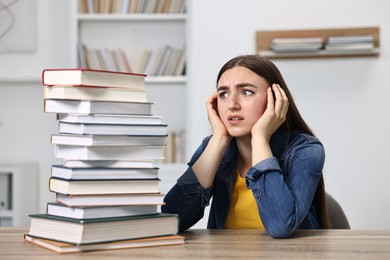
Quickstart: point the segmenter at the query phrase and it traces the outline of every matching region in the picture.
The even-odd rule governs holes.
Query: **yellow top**
[[[238,171],[237,172],[238,176],[237,176],[232,195],[232,199],[226,223],[224,228],[231,229],[264,229],[263,224],[259,215],[257,204],[251,190],[247,188],[245,182],[245,178],[241,177]]]

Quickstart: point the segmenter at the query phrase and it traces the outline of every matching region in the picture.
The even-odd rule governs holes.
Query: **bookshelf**
[[[313,29],[291,30],[262,30],[256,32],[256,53],[271,59],[286,59],[309,58],[319,58],[354,57],[377,56],[379,55],[380,41],[380,32],[379,27],[357,27],[355,28],[335,28]],[[311,37],[320,37],[325,44],[330,36],[354,36],[356,35],[372,35],[374,47],[372,50],[364,51],[360,51],[330,52],[323,49],[315,52],[296,52],[276,53],[271,50],[272,39],[277,38],[288,38]]]
[[[154,103],[152,113],[163,117],[169,132],[182,133],[186,128],[186,91],[187,79],[184,68],[183,74],[152,75],[145,71],[136,71],[143,52],[147,50],[153,52],[150,62],[153,62],[153,55],[159,51],[162,47],[168,45],[176,49],[185,49],[186,43],[187,15],[183,6],[187,0],[128,1],[124,0],[111,1],[107,0],[102,2],[111,4],[139,3],[139,9],[144,4],[153,2],[157,4],[162,3],[174,3],[181,7],[175,11],[151,12],[145,9],[132,12],[127,8],[128,12],[110,11],[95,11],[90,13],[85,5],[91,1],[79,0],[72,0],[71,8],[72,22],[71,42],[72,66],[79,67],[79,43],[83,44],[89,49],[102,50],[107,49],[112,50],[121,48],[125,54],[132,72],[143,73],[147,74],[146,81],[148,92],[148,100]]]
[[[38,166],[33,163],[18,163],[0,162],[0,226],[28,226],[29,222],[28,215],[37,212],[38,182]]]

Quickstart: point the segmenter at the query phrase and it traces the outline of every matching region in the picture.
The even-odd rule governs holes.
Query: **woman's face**
[[[236,66],[224,72],[221,76],[217,84],[218,99],[217,103],[218,112],[221,119],[230,135],[234,137],[240,137],[250,134],[253,126],[264,112],[266,108],[267,100],[267,89],[269,86],[266,80],[247,68],[240,66]]]

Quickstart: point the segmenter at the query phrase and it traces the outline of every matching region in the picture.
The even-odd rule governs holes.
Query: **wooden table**
[[[43,259],[92,259],[96,260],[103,259],[212,259],[216,258],[223,259],[257,259],[262,258],[267,259],[271,258],[276,259],[366,259],[374,260],[381,259],[390,259],[390,230],[306,230],[299,231],[290,239],[274,239],[265,233],[254,230],[190,230],[182,233],[186,238],[186,244],[182,245],[155,247],[79,253],[60,255],[28,243],[23,240],[23,234],[27,232],[27,228],[4,228],[0,229],[0,259],[22,259],[26,260]]]

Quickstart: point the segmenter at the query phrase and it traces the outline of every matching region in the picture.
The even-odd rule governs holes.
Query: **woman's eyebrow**
[[[237,88],[250,87],[257,88],[257,86],[256,86],[251,83],[247,82],[242,82],[244,83],[240,83],[234,86]],[[217,89],[217,91],[223,91],[229,88],[228,86],[219,86]]]

